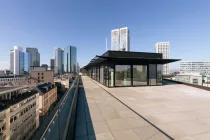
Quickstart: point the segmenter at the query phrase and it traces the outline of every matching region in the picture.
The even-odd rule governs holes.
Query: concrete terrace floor
[[[76,133],[75,131],[76,140],[169,140],[169,138],[160,131],[140,117],[140,116],[135,113],[116,99],[102,88],[95,82],[86,76],[82,76],[82,79],[84,88],[79,88],[78,104],[76,120]],[[122,94],[126,94],[126,93],[122,87]],[[117,91],[121,94],[119,87]],[[128,91],[127,95],[130,94]]]
[[[174,139],[179,140],[210,140],[210,92],[200,89],[192,87],[179,84],[173,84],[162,86],[156,86],[134,87],[112,88],[108,88],[94,81],[96,83],[110,93],[129,107],[152,123]],[[135,129],[134,131],[138,134],[142,130]],[[89,77],[85,77],[82,79],[87,80]],[[118,110],[118,108],[115,109]]]

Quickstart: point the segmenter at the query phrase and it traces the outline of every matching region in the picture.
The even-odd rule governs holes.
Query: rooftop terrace
[[[89,123],[86,123],[87,127],[87,135],[89,138],[93,137],[97,138],[104,137],[108,137],[111,139],[121,140],[126,139],[135,139],[144,140],[146,139],[163,140],[172,138],[178,140],[209,140],[210,136],[210,91],[200,89],[180,84],[174,84],[173,82],[167,83],[163,86],[130,87],[116,88],[108,88],[85,76],[82,79],[84,84],[85,94],[83,95],[86,99],[83,104],[86,110],[89,108],[90,116],[89,120],[93,120]],[[77,131],[77,138],[86,137]],[[77,127],[80,127],[78,123]]]

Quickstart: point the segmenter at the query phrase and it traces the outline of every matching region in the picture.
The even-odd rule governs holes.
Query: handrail
[[[74,138],[75,127],[76,111],[77,107],[78,93],[78,89],[80,78],[80,76],[77,80],[77,82],[75,90],[73,97],[72,103],[70,109],[67,121],[67,123],[64,133],[62,140],[73,140]]]
[[[58,113],[60,108],[63,106],[64,102],[72,89],[73,89],[73,87],[75,84],[78,78],[79,77],[77,77],[69,89],[66,93],[62,101],[57,109],[55,113],[50,121],[50,122],[45,129],[45,130],[42,134],[40,138],[40,140],[42,140],[48,129],[52,123],[54,119]]]

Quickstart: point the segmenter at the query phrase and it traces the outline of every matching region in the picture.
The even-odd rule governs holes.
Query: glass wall
[[[108,73],[109,77],[109,87],[114,87],[114,68],[113,67],[109,67],[109,75]]]
[[[100,66],[100,83],[103,84],[104,76],[104,67],[102,66]]]
[[[96,72],[96,79],[99,83],[100,79],[100,67],[97,67]]]
[[[157,85],[156,80],[157,77],[156,72],[157,74],[156,67],[158,65],[154,64],[149,64],[149,85]]]
[[[19,67],[20,75],[24,75],[24,52],[19,52]]]
[[[157,65],[157,85],[162,85],[162,65],[158,64],[160,65]]]
[[[131,86],[131,66],[129,65],[116,65],[115,68],[115,86]]]
[[[77,51],[76,47],[72,46],[66,46],[68,47],[64,48],[64,72],[69,73],[69,72],[74,73],[78,72],[77,71],[77,67],[76,69],[77,65]]]
[[[55,74],[63,74],[63,54],[64,54],[62,49],[60,48],[56,48],[55,51]]]
[[[108,86],[108,81],[109,83],[108,78],[108,67],[106,65],[104,68],[104,85],[107,86]]]
[[[96,67],[93,67],[92,72],[92,77],[95,81],[96,79]]]
[[[24,73],[27,74],[28,74],[30,69],[31,63],[31,58],[30,53],[26,52],[25,54],[24,52]]]
[[[146,85],[147,85],[148,82],[147,77],[147,65],[133,65],[133,86]]]

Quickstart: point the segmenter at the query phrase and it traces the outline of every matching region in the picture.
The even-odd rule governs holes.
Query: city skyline
[[[109,50],[111,48],[110,37],[110,30],[121,27],[128,26],[131,32],[131,51],[153,52],[155,42],[167,41],[171,42],[171,57],[175,57],[184,60],[194,61],[209,60],[208,49],[210,45],[208,37],[210,35],[209,28],[210,24],[209,14],[210,10],[208,6],[210,2],[205,1],[199,2],[193,2],[188,0],[184,1],[169,2],[165,0],[160,2],[154,2],[151,6],[150,2],[136,1],[128,2],[121,2],[120,5],[118,0],[114,2],[109,0],[105,2],[75,2],[77,1],[60,3],[58,8],[58,2],[43,2],[40,7],[40,1],[30,2],[23,1],[19,2],[3,2],[0,6],[1,11],[0,16],[1,21],[0,26],[0,47],[2,51],[0,53],[0,69],[9,69],[9,49],[15,45],[24,46],[31,46],[39,49],[41,56],[41,64],[48,64],[53,55],[54,47],[65,46],[69,44],[77,46],[78,54],[78,61],[81,67],[87,64],[94,55],[95,53],[100,54],[104,52],[104,38],[107,37],[109,41],[108,46]],[[170,69],[178,68],[180,64],[172,64]],[[127,11],[122,9],[126,9],[132,6],[132,10]],[[72,9],[70,15],[68,9]],[[109,9],[108,12],[102,9]],[[195,52],[198,56],[194,57]],[[83,11],[79,11],[82,7]],[[39,11],[36,10],[39,6]],[[97,15],[101,12],[100,16]],[[2,13],[8,13],[5,15]]]

